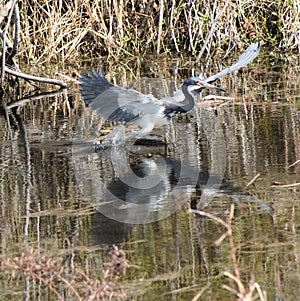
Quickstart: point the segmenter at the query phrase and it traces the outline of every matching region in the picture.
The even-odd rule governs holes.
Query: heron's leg
[[[125,126],[123,125],[119,125],[112,130],[102,142],[97,145],[100,148],[119,145],[126,141],[125,130]]]
[[[142,128],[138,131],[132,131],[126,138],[126,140],[130,140],[134,139],[136,140],[141,138],[145,136],[149,133],[151,132],[154,127],[154,125],[153,123],[149,123],[148,125]]]
[[[148,134],[148,133],[152,131],[154,125],[153,123],[149,123],[146,127],[141,128],[141,130],[137,131],[133,131],[129,134],[125,136],[125,131],[126,127],[124,125],[120,125],[114,128],[107,136],[102,142],[97,144],[96,147],[98,149],[108,148],[112,146],[119,146],[126,143],[128,141],[136,140],[141,138]]]

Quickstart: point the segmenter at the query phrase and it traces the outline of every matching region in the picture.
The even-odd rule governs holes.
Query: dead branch
[[[52,84],[60,86],[62,88],[67,88],[68,86],[67,84],[61,81],[56,79],[46,78],[34,76],[19,72],[13,70],[7,67],[5,67],[5,72],[11,75],[22,78],[28,80],[45,83],[50,84]]]
[[[39,77],[31,75],[26,74],[20,71],[18,63],[16,59],[18,52],[19,45],[20,39],[20,15],[18,3],[18,0],[14,0],[8,2],[0,11],[0,24],[7,17],[7,22],[6,26],[3,26],[4,30],[0,31],[0,35],[2,38],[2,46],[1,69],[1,85],[3,85],[6,73],[14,76],[17,78],[22,78],[28,81],[43,82],[41,83],[52,84],[57,85],[62,88],[66,88],[67,84],[59,80],[49,78]],[[13,44],[7,36],[7,31],[12,22],[14,29]],[[12,20],[12,15],[14,17]]]

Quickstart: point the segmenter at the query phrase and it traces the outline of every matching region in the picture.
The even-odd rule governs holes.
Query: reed
[[[19,0],[21,25],[19,57],[26,63],[67,62],[73,62],[81,58],[87,58],[99,56],[106,56],[116,59],[125,56],[139,57],[151,54],[193,55],[199,60],[204,56],[210,56],[224,49],[228,49],[226,54],[236,47],[244,47],[254,39],[263,39],[273,47],[278,47],[284,51],[289,50],[300,51],[299,30],[300,0],[284,1],[275,2],[270,0],[215,1],[207,0],[192,1],[174,0],[170,1],[160,0],[145,0],[135,1],[131,0],[73,1],[62,0],[58,1],[43,0],[39,1],[31,1]]]
[[[237,254],[238,248],[234,240],[233,230],[232,225],[234,217],[234,205],[232,204],[230,208],[230,212],[227,221],[225,221],[209,213],[202,211],[194,210],[190,210],[190,212],[201,216],[204,216],[221,225],[226,229],[226,232],[222,234],[219,238],[215,243],[216,246],[220,246],[223,241],[228,237],[230,248],[232,267],[232,272],[225,271],[224,276],[231,280],[230,285],[223,284],[222,287],[237,296],[237,300],[244,301],[251,301],[258,300],[263,301],[267,300],[266,292],[262,290],[259,284],[255,280],[253,275],[251,275],[249,283],[247,285],[243,283]],[[204,291],[202,288],[199,293],[191,301],[195,301],[199,300]]]

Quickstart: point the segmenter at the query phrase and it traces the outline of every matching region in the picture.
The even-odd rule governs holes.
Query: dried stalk
[[[231,257],[233,268],[233,273],[227,272],[222,273],[227,277],[233,280],[237,286],[237,290],[231,287],[223,284],[223,288],[224,288],[238,296],[239,300],[244,301],[250,301],[254,300],[254,292],[257,291],[259,295],[261,301],[265,301],[266,297],[265,293],[261,290],[260,286],[255,282],[253,276],[249,285],[248,292],[241,279],[240,270],[238,263],[236,252],[237,248],[235,244],[233,235],[232,226],[232,221],[234,217],[234,204],[231,204],[230,211],[228,219],[226,222],[219,218],[209,213],[203,211],[195,210],[189,210],[189,212],[204,216],[220,224],[225,227],[227,231],[215,242],[215,245],[219,246],[222,241],[228,236],[231,252]]]
[[[157,40],[157,54],[161,53],[160,52],[161,37],[162,33],[163,16],[164,12],[164,0],[160,0],[160,4],[159,19],[158,33]]]
[[[52,84],[60,86],[62,88],[67,88],[68,86],[67,84],[59,80],[48,78],[39,77],[30,75],[12,70],[7,67],[5,67],[5,72],[14,76],[22,78],[27,80],[39,82],[50,84]]]

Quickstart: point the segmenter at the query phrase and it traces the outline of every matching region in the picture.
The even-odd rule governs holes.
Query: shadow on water
[[[0,113],[0,192],[1,213],[0,217],[1,263],[6,255],[15,258],[32,248],[41,256],[46,255],[58,264],[74,271],[79,268],[89,272],[89,277],[103,278],[103,262],[108,261],[107,250],[111,244],[119,244],[125,250],[131,266],[122,280],[129,296],[138,300],[190,300],[205,286],[202,297],[206,300],[232,300],[232,295],[222,288],[222,284],[228,284],[222,273],[233,269],[227,240],[218,247],[214,243],[224,232],[223,228],[212,220],[188,213],[190,208],[205,211],[226,220],[231,203],[235,204],[233,231],[238,251],[238,261],[244,283],[249,283],[252,274],[270,298],[277,296],[290,300],[294,299],[299,285],[299,249],[297,229],[299,225],[299,164],[292,164],[299,160],[299,80],[283,66],[259,72],[250,69],[221,84],[233,93],[236,99],[223,101],[221,105],[198,107],[190,114],[177,117],[165,128],[156,129],[149,141],[96,152],[94,142],[109,131],[110,127],[84,107],[80,95],[72,90],[40,99],[8,104]],[[19,300],[16,294],[56,301],[56,296],[40,281],[27,276],[12,269],[2,268],[0,272],[1,300]],[[174,92],[174,82],[142,79],[135,84],[142,92],[163,95]],[[63,287],[64,295],[71,300],[74,296],[67,287]],[[264,84],[260,85],[249,78],[254,78]],[[237,90],[245,91],[237,97]]]

